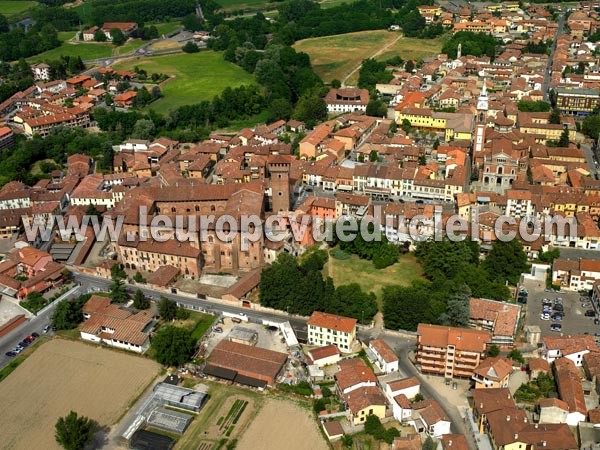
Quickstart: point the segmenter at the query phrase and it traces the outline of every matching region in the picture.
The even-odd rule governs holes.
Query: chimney
[[[514,439],[517,440],[518,438],[518,433],[515,433],[514,435]]]
[[[542,446],[545,447],[546,447],[547,443],[548,442],[544,440],[542,443]]]
[[[483,403],[480,403],[480,409],[483,409],[483,405],[484,407]]]
[[[507,415],[506,417],[506,421],[509,422],[510,420],[510,415]]]

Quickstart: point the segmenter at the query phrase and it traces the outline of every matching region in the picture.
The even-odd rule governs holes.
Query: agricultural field
[[[190,54],[181,54],[151,57],[135,57],[116,64],[114,68],[118,70],[133,70],[136,66],[150,73],[165,73],[173,77],[161,86],[162,92],[164,97],[151,104],[149,108],[163,114],[182,105],[193,104],[205,100],[210,100],[228,87],[234,88],[242,85],[254,83],[254,77],[237,66],[224,60],[222,54],[210,51],[205,51],[200,53]]]
[[[416,59],[438,54],[443,44],[440,40],[425,40],[403,37],[401,34],[384,30],[374,30],[315,38],[311,38],[299,41],[294,44],[295,49],[309,54],[313,67],[325,82],[329,82],[334,79],[342,80],[354,71],[348,85],[358,80],[358,69],[363,60],[371,57],[384,60],[398,55],[406,59],[412,58]]]
[[[364,291],[370,292],[374,292],[380,302],[382,287],[390,285],[408,285],[414,280],[423,278],[423,274],[421,266],[412,253],[408,253],[400,256],[399,261],[393,265],[382,269],[376,269],[371,261],[360,259],[357,255],[352,255],[347,259],[337,259],[330,255],[330,257],[324,269],[324,274],[332,277],[336,286],[353,283],[358,283]],[[360,273],[360,277],[356,276]]]
[[[0,0],[0,12],[8,18],[20,14],[24,12],[30,8],[36,6],[37,2],[33,1],[23,0]]]
[[[73,410],[94,420],[102,427],[109,427],[115,423],[132,403],[159,373],[160,366],[151,360],[81,343],[56,338],[42,345],[11,374],[0,383],[0,397],[3,401],[0,411],[0,421],[2,425],[2,447],[27,450],[33,448],[60,449],[54,438],[54,426],[58,418]]]
[[[239,440],[237,448],[247,449],[278,450],[284,448],[288,450],[294,450],[311,449],[316,450],[329,448],[323,436],[319,431],[317,423],[314,419],[311,411],[307,411],[301,406],[291,401],[269,398],[265,402],[258,414],[253,418],[252,422]],[[265,441],[265,436],[270,437]]]

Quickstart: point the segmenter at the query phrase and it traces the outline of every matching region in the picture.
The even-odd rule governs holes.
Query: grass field
[[[272,3],[270,0],[215,0],[224,10],[232,10],[239,9],[254,8]]]
[[[398,55],[406,59],[411,58],[415,59],[435,55],[441,50],[442,44],[440,40],[425,40],[402,37],[394,43],[395,39],[399,38],[399,33],[393,33],[383,30],[375,30],[301,40],[294,45],[296,50],[306,52],[311,58],[312,65],[317,73],[326,82],[336,79],[342,80],[365,59],[375,56],[378,59],[386,59]],[[358,77],[357,71],[348,84],[355,82]],[[384,50],[381,55],[374,56],[380,51],[391,45],[389,49]]]
[[[123,46],[116,47],[110,43],[66,42],[61,46],[31,57],[27,59],[30,62],[50,61],[60,59],[61,56],[79,56],[84,60],[88,60],[102,58],[106,58],[112,56],[121,55],[129,53],[147,43],[138,39],[127,41]],[[59,34],[59,38],[64,41],[69,39],[75,34],[72,32],[63,33]]]
[[[172,21],[168,22],[153,24],[148,24],[156,27],[160,35],[171,33],[181,27],[181,23],[177,21]]]
[[[183,105],[197,103],[203,100],[210,100],[224,90],[228,86],[233,88],[246,84],[254,83],[254,78],[249,74],[239,67],[224,60],[221,53],[207,51],[194,54],[182,54],[142,58],[138,57],[129,59],[113,66],[118,70],[131,70],[136,66],[151,73],[165,73],[174,77],[163,85],[162,90],[164,97],[151,104],[150,108],[158,112],[163,113]]]
[[[142,393],[159,372],[159,365],[147,359],[67,340],[55,339],[42,345],[10,375],[0,383],[0,396],[3,406],[0,410],[0,422],[2,426],[2,448],[29,450],[33,448],[46,449],[59,449],[54,437],[54,426],[58,418],[73,410],[96,421],[102,427],[111,426],[119,419],[134,399]]]
[[[403,37],[390,48],[375,58],[378,60],[385,60],[398,55],[406,60],[411,59],[419,60],[417,59],[434,56],[440,53],[444,43],[445,37],[441,37],[437,39],[422,39]]]
[[[345,284],[358,283],[363,290],[374,292],[380,301],[382,288],[389,285],[409,285],[412,281],[423,277],[422,268],[412,253],[408,253],[400,256],[399,262],[393,265],[383,269],[376,269],[371,261],[361,259],[353,254],[348,260],[339,260],[330,256],[328,264],[324,269],[325,275],[330,273],[336,286]]]
[[[0,0],[0,13],[8,17],[14,16],[22,13],[32,7],[38,4],[34,1],[16,0]]]

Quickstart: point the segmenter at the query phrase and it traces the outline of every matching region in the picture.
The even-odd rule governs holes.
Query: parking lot
[[[594,317],[589,317],[585,316],[585,312],[590,309],[594,309],[593,305],[584,307],[580,299],[580,294],[577,292],[564,291],[560,293],[556,292],[545,292],[544,286],[540,286],[535,282],[527,282],[523,285],[528,291],[526,322],[527,325],[536,325],[540,327],[542,335],[577,334],[588,333],[592,335],[596,333],[600,333],[600,325],[594,324]],[[548,320],[542,320],[540,316],[543,309],[543,298],[551,299],[555,304],[555,299],[562,298],[562,302],[564,310],[564,317],[562,321]],[[559,322],[562,326],[561,332],[557,332],[551,331],[551,324]]]

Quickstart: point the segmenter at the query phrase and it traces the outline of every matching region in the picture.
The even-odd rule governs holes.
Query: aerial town
[[[287,450],[600,450],[600,1],[336,0],[110,0],[0,0],[0,449]]]

